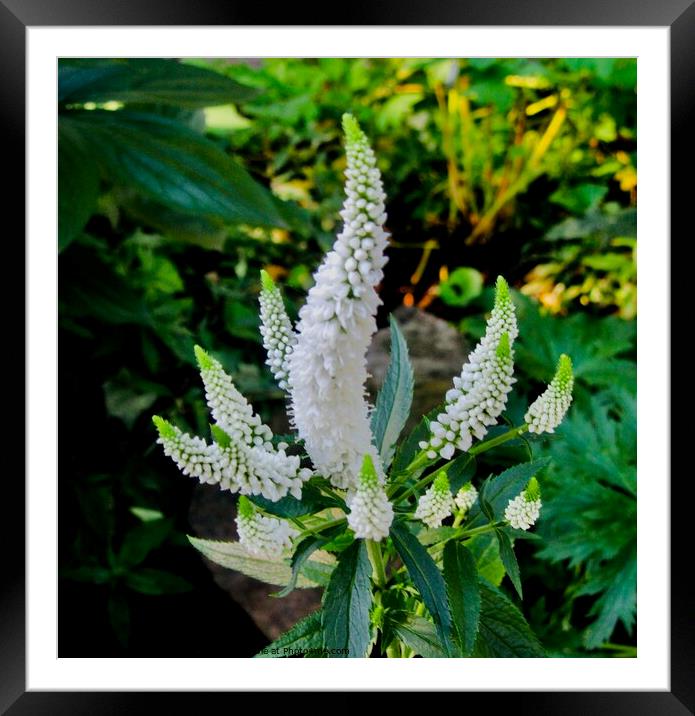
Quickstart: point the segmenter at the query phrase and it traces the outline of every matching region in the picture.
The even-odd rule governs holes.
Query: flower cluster
[[[384,480],[383,469],[372,441],[365,390],[367,376],[366,353],[376,326],[375,315],[380,301],[374,287],[382,280],[387,236],[385,230],[384,193],[374,154],[354,118],[346,114],[343,120],[346,137],[347,168],[346,173],[346,197],[341,215],[345,224],[334,245],[315,275],[315,282],[300,313],[297,342],[288,359],[292,418],[296,428],[316,469],[339,488],[356,488],[364,454],[371,454],[380,482]]]
[[[450,489],[450,484],[447,476],[444,471],[440,471],[429,489],[420,497],[414,517],[422,521],[432,528],[439,527],[444,519],[451,515],[454,505],[454,501]]]
[[[289,357],[296,342],[296,336],[293,331],[291,321],[287,315],[281,293],[266,270],[261,272],[262,289],[259,296],[261,325],[260,330],[267,356],[266,362],[279,386],[282,390],[289,391]]]
[[[478,490],[469,482],[464,485],[458,492],[454,498],[456,507],[465,514],[474,505],[478,497]]]
[[[285,550],[291,547],[292,539],[298,535],[297,531],[289,525],[286,521],[260,514],[246,497],[241,496],[238,503],[237,510],[236,524],[240,544],[250,553],[258,557],[271,558],[280,557]]]
[[[572,401],[572,394],[574,381],[571,358],[564,354],[559,359],[555,374],[551,382],[542,395],[537,398],[529,408],[525,416],[525,421],[528,426],[529,433],[553,433],[562,421]]]
[[[430,439],[419,444],[431,460],[441,457],[448,460],[453,456],[456,448],[466,452],[470,448],[474,437],[481,439],[486,435],[489,426],[495,424],[506,405],[507,397],[515,380],[513,376],[513,354],[512,345],[518,333],[514,307],[506,281],[499,276],[496,286],[495,304],[486,328],[485,334],[471,354],[460,375],[454,379],[454,387],[447,392],[445,408],[430,425]]]
[[[238,391],[220,363],[196,346],[195,350],[206,392],[206,398],[216,424],[212,428],[214,443],[208,444],[202,438],[189,436],[156,415],[153,419],[159,432],[159,442],[163,445],[165,453],[173,459],[184,474],[198,477],[204,483],[219,484],[221,488],[247,495],[260,495],[272,501],[277,501],[289,493],[300,499],[302,485],[311,475],[311,470],[300,467],[300,457],[285,454],[286,445],[280,444],[275,448],[272,443],[272,433]]]
[[[350,510],[348,517],[348,523],[357,538],[364,538],[379,541],[387,537],[393,518],[393,508],[379,479],[370,455],[365,455],[359,477],[359,482],[356,489],[348,499],[348,506]]]
[[[523,530],[527,530],[534,525],[539,517],[542,504],[541,500],[540,487],[535,477],[530,480],[528,485],[525,490],[509,502],[505,510],[505,518],[513,528]]]

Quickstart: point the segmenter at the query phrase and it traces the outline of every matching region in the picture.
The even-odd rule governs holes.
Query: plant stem
[[[298,537],[302,538],[311,534],[316,534],[326,530],[330,528],[347,522],[346,518],[344,517],[328,521],[322,524],[312,528],[308,528]]]
[[[373,578],[376,585],[380,588],[385,587],[387,581],[384,562],[380,544],[372,540],[366,539],[366,545],[368,554],[373,570]]]
[[[420,451],[411,462],[396,478],[389,486],[387,490],[387,496],[390,498],[400,487],[405,479],[413,473],[425,467],[434,461],[427,457],[426,451]]]
[[[515,427],[503,434],[489,440],[480,443],[469,450],[467,454],[474,455],[479,454],[508,441],[518,437],[528,430],[528,425],[524,423],[523,425]]]

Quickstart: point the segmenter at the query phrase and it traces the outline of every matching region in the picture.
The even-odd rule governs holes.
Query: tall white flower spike
[[[380,541],[388,536],[393,517],[393,508],[377,475],[371,456],[367,454],[364,458],[357,487],[347,500],[350,511],[347,518],[349,526],[355,533],[355,537]]]
[[[197,477],[201,483],[206,484],[224,483],[230,479],[229,458],[217,443],[209,444],[201,438],[188,435],[158,416],[154,416],[153,421],[158,431],[159,435],[157,442],[163,446],[164,453],[173,460],[184,475]]]
[[[160,435],[158,442],[163,445],[165,453],[173,459],[184,474],[193,476],[208,484],[219,484],[221,488],[247,495],[260,495],[274,502],[289,494],[299,499],[303,483],[312,475],[311,469],[301,468],[299,456],[286,455],[284,447],[275,448],[272,444],[272,433],[234,386],[230,376],[226,374],[220,363],[196,345],[195,352],[205,386],[208,403],[216,423],[212,428],[214,442],[210,446],[201,438],[189,436],[156,415],[153,419]]]
[[[262,269],[261,274],[262,289],[259,296],[261,324],[260,330],[267,355],[266,363],[270,369],[278,385],[282,390],[289,391],[289,357],[293,350],[296,340],[296,336],[293,330],[291,322],[286,312],[281,292],[267,272]]]
[[[442,469],[439,473],[430,487],[420,498],[415,512],[414,517],[422,521],[431,528],[435,528],[440,526],[443,520],[451,514],[454,506],[454,500],[451,494],[449,481],[446,474]]]
[[[346,197],[341,215],[345,223],[333,246],[316,273],[315,282],[301,311],[297,328],[298,340],[288,360],[293,422],[317,471],[329,478],[334,486],[341,488],[356,488],[364,454],[371,455],[380,483],[384,480],[383,468],[373,443],[365,392],[367,375],[366,352],[376,327],[375,314],[381,302],[375,289],[383,277],[382,269],[386,262],[387,234],[385,230],[384,193],[374,154],[356,120],[350,115],[343,115],[347,158]]]
[[[465,513],[474,505],[478,497],[478,491],[470,482],[467,483],[459,490],[454,499],[456,505],[459,510]]]
[[[252,555],[265,558],[276,558],[281,557],[283,552],[291,547],[293,538],[299,534],[297,530],[293,529],[288,522],[272,517],[262,515],[247,498],[242,495],[238,501],[236,523],[240,544]]]
[[[532,477],[525,490],[509,502],[505,510],[505,518],[513,528],[523,530],[527,530],[536,523],[539,517],[542,504],[541,499],[540,486],[536,478]]]
[[[488,322],[485,334],[471,354],[460,375],[454,379],[454,387],[447,392],[445,408],[430,425],[430,439],[420,443],[420,448],[426,451],[429,459],[440,457],[449,460],[457,449],[467,451],[471,446],[474,438],[481,439],[485,437],[489,426],[494,425],[504,409],[513,384],[513,354],[512,345],[518,334],[515,311],[506,281],[501,276],[497,278],[495,304]]]
[[[525,419],[529,432],[536,433],[553,433],[562,421],[572,401],[572,394],[574,382],[571,358],[563,353],[559,359],[554,377],[544,393],[535,400],[526,413]]]

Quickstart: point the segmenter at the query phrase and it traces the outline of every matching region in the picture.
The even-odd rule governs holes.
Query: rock
[[[453,377],[459,374],[469,352],[468,348],[461,334],[449,323],[419,309],[401,306],[393,312],[408,346],[415,382],[412,408],[406,431],[412,429],[427,412],[443,402],[445,394],[452,386]],[[377,392],[384,380],[390,358],[390,328],[384,328],[376,333],[367,355],[368,369],[371,377],[366,385],[372,402],[376,399]]]

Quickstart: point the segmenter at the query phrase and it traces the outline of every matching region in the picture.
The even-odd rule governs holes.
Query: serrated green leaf
[[[390,319],[391,343],[391,355],[384,382],[377,396],[376,405],[371,417],[371,426],[375,444],[379,451],[384,469],[388,468],[393,458],[397,442],[409,416],[413,394],[413,370],[409,359],[407,344],[395,319],[391,314]]]
[[[443,411],[443,406],[438,406],[425,415],[402,443],[397,450],[393,461],[391,473],[394,474],[402,473],[411,462],[419,450],[419,442],[426,439],[429,433],[429,422],[435,419],[439,413]]]
[[[452,640],[452,624],[444,578],[427,551],[412,533],[404,522],[396,521],[392,524],[390,533],[393,543],[422,599],[433,618],[441,642],[445,652],[449,656],[455,656],[455,650]]]
[[[434,624],[423,617],[410,614],[405,621],[392,623],[391,627],[393,631],[407,647],[413,650],[415,654],[425,658],[446,658],[447,656],[440,643]]]
[[[199,108],[249,100],[257,94],[257,90],[243,85],[219,73],[199,67],[188,65],[171,59],[149,58],[86,59],[78,60],[60,60],[58,73],[59,101],[64,104],[102,103],[116,101],[124,103],[170,105],[178,107]]]
[[[513,658],[536,658],[545,656],[545,652],[521,613],[502,592],[481,580],[480,585],[481,606],[480,625],[473,656],[478,657]]]
[[[519,566],[513,548],[510,538],[504,531],[497,529],[495,533],[498,541],[500,557],[504,566],[505,570],[511,581],[520,599],[523,599],[522,589]]]
[[[518,495],[525,487],[529,479],[548,465],[550,459],[545,458],[516,465],[495,476],[487,479],[481,488],[481,492],[490,505],[496,519],[502,518],[505,509],[509,501]],[[466,524],[466,528],[480,526],[486,523],[486,519],[482,511],[478,500],[471,509],[469,520]]]
[[[260,496],[248,496],[251,501],[266,512],[273,515],[284,518],[299,517],[309,514],[313,514],[329,507],[344,507],[345,505],[324,494],[314,485],[307,483],[302,488],[302,496],[301,500],[289,495],[274,502]]]
[[[451,492],[455,495],[464,485],[470,482],[476,471],[476,460],[475,456],[464,453],[455,458],[452,462],[448,464],[446,472],[450,483]]]
[[[290,580],[286,586],[279,592],[273,596],[283,597],[293,591],[302,569],[306,564],[310,556],[319,549],[327,545],[332,539],[340,534],[345,530],[345,526],[336,526],[335,528],[322,532],[320,536],[311,535],[302,540],[296,547],[291,558],[290,564],[292,572]]]
[[[73,112],[61,119],[81,134],[106,177],[111,181],[134,189],[149,198],[183,213],[220,218],[230,222],[267,226],[284,226],[268,191],[253,180],[244,168],[208,139],[177,121],[157,115],[133,112],[126,110],[115,112],[94,110],[89,112]]]
[[[443,563],[444,575],[455,635],[463,656],[470,655],[474,647],[479,627],[481,604],[477,570],[475,560],[471,553],[462,544],[451,541],[445,545],[443,556]]]
[[[311,614],[297,623],[288,631],[258,653],[254,658],[280,658],[294,656],[300,653],[321,651],[323,647],[323,637],[321,621],[321,610]]]
[[[329,650],[329,656],[337,658],[361,658],[366,656],[371,639],[369,614],[372,602],[371,575],[372,569],[364,540],[358,540],[341,554],[325,593],[323,605],[322,620],[325,647]]]
[[[479,577],[485,580],[495,586],[499,586],[505,574],[505,569],[500,558],[498,542],[492,534],[481,534],[465,541],[466,546],[475,558]]]
[[[291,578],[291,568],[287,559],[273,560],[252,556],[237,542],[224,542],[204,539],[188,536],[190,543],[207,558],[224,567],[235,570],[266,583],[282,587],[288,584]],[[314,587],[321,583],[321,575],[335,566],[335,557],[319,550],[312,555],[313,559],[306,562],[296,582],[298,588]],[[309,575],[310,568],[316,566],[316,570]]]

